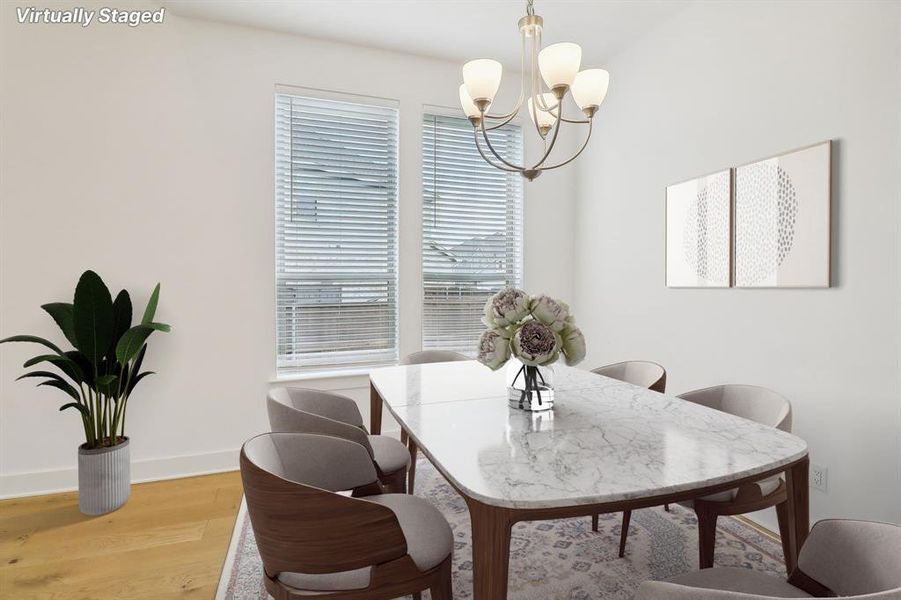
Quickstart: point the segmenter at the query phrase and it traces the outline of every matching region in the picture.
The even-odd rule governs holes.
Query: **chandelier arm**
[[[560,128],[562,113],[562,98],[558,101],[559,115],[554,126],[554,132],[542,158],[532,167],[532,169],[539,170],[543,170],[541,166],[546,161],[553,149],[557,140]]]
[[[584,141],[580,148],[573,156],[566,160],[550,166],[542,167],[542,171],[555,169],[567,165],[578,157],[584,150],[586,148],[591,136],[593,128],[593,120],[588,120],[588,132]]]
[[[480,124],[483,137],[489,150],[499,161],[515,170],[518,172],[524,171],[525,167],[516,165],[506,160],[495,150],[488,137],[483,118]]]
[[[511,172],[521,172],[522,169],[515,168],[511,168],[503,165],[499,165],[491,161],[488,157],[483,151],[479,142],[478,130],[473,127],[475,145],[479,153],[484,160],[491,166],[500,170]]]
[[[491,131],[502,127],[511,122],[516,116],[518,112],[518,108],[517,111],[512,113],[505,118],[502,122],[498,123],[486,128],[487,131]]]

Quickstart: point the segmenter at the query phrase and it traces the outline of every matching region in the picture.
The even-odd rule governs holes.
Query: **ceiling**
[[[525,0],[237,0],[160,0],[163,6],[178,15],[250,26],[342,42],[458,61],[481,57],[497,58],[510,68],[519,69],[519,37],[517,22],[525,13]],[[560,41],[575,41],[583,47],[583,65],[588,66],[603,66],[608,59],[644,33],[664,21],[689,4],[688,0],[535,0],[536,13],[544,18],[544,45]]]

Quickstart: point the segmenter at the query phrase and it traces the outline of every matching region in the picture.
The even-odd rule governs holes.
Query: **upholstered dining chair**
[[[470,360],[464,355],[453,351],[441,350],[426,350],[412,353],[406,356],[402,359],[400,364],[405,365],[412,365],[432,363],[461,361]]]
[[[901,525],[849,520],[823,520],[814,525],[799,555],[797,568],[790,574],[787,581],[756,571],[740,568],[716,568],[686,573],[661,582],[645,582],[638,589],[633,600],[773,600],[777,598],[822,597],[856,598],[870,600],[901,600]]]
[[[743,514],[775,506],[786,556],[789,555],[788,513],[786,486],[781,476],[776,475],[745,486],[679,503],[694,510],[697,516],[699,541],[699,564],[701,569],[713,567],[717,520],[719,516]],[[683,393],[679,398],[789,432],[792,426],[792,414],[790,401],[776,392],[760,386],[736,384],[715,386]],[[624,555],[629,519],[628,511],[625,511],[621,537],[620,556]]]
[[[660,365],[650,361],[641,361],[635,360],[621,362],[596,368],[591,371],[598,374],[661,393],[665,393],[666,377],[666,370]]]
[[[265,590],[277,600],[297,600],[315,595],[344,600],[385,599],[413,594],[417,599],[423,589],[430,589],[435,600],[452,600],[451,570],[453,535],[449,525],[439,511],[423,499],[404,494],[382,494],[373,462],[362,445],[339,437],[292,433],[267,433],[246,441],[240,453],[240,466],[247,507],[256,542],[262,560]],[[337,493],[351,491],[350,496]]]
[[[267,407],[271,430],[275,432],[289,432],[328,435],[353,441],[364,447],[371,457],[381,482],[391,491],[402,493],[406,491],[406,473],[410,460],[410,455],[405,445],[392,437],[380,435],[370,435],[366,430],[356,402],[346,396],[318,390],[299,388],[274,388],[268,394]]]
[[[654,362],[633,360],[616,363],[595,368],[591,372],[661,393],[665,393],[666,379],[666,370],[660,365]],[[631,516],[631,511],[624,512],[620,544],[620,557],[624,556],[625,541]],[[592,530],[598,532],[599,515],[595,514],[592,517]],[[665,510],[669,510],[668,504]]]
[[[412,353],[404,357],[399,364],[404,365],[415,365],[432,363],[465,361],[470,359],[464,355],[453,351],[441,350],[425,350]],[[418,447],[413,439],[408,437],[408,433],[405,429],[401,429],[401,441],[407,445],[411,460],[410,466],[407,473],[407,489],[408,493],[413,494],[414,490]]]

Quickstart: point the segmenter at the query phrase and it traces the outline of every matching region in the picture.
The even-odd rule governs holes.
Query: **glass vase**
[[[553,408],[554,402],[554,369],[552,365],[538,367],[525,365],[517,359],[513,358],[509,362],[506,368],[509,407],[532,412],[546,411]]]

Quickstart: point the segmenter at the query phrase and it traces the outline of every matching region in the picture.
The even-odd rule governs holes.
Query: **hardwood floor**
[[[134,485],[129,502],[116,512],[97,517],[88,517],[79,512],[75,492],[0,501],[0,598],[12,600],[146,599],[185,598],[213,599],[243,492],[239,472],[235,472]]]

